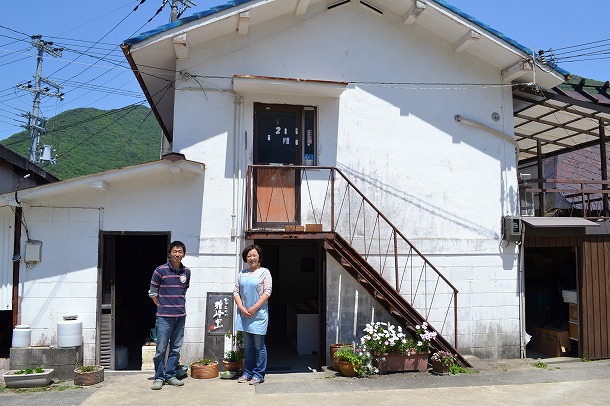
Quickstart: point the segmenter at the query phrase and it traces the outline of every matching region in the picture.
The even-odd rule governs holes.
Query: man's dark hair
[[[255,244],[251,244],[253,245],[249,245],[242,251],[242,255],[243,261],[247,263],[247,254],[252,250],[256,250],[259,256],[259,263],[261,263],[263,258],[263,255],[262,250],[260,246]]]
[[[175,241],[171,242],[168,252],[168,253],[172,253],[171,252],[174,247],[178,247],[182,248],[183,251],[186,255],[186,248],[184,243],[180,241]]]

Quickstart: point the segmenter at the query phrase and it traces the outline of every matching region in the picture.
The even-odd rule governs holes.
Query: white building
[[[419,320],[407,317],[385,286],[398,286],[406,302],[443,335],[461,353],[489,357],[519,357],[524,341],[517,246],[502,239],[502,217],[517,213],[516,145],[513,136],[513,83],[534,83],[547,89],[562,83],[566,72],[531,63],[528,50],[441,1],[392,1],[258,0],[240,1],[191,16],[125,41],[123,48],[164,131],[164,147],[169,159],[34,188],[18,193],[24,216],[21,250],[27,239],[42,241],[42,259],[33,266],[20,261],[18,322],[32,326],[35,345],[55,345],[55,325],[65,313],[77,313],[83,321],[86,362],[112,362],[108,348],[126,344],[133,355],[154,325],[154,308],[146,293],[153,268],[164,261],[169,240],[179,239],[188,247],[184,263],[194,271],[187,301],[187,327],[182,358],[192,360],[206,353],[223,354],[224,336],[209,331],[210,302],[232,291],[235,274],[243,265],[239,254],[247,242],[261,243],[274,278],[269,339],[288,333],[302,354],[316,351],[324,365],[329,343],[353,341],[368,321],[387,319],[390,312],[400,323]],[[6,230],[13,226],[14,193],[0,195],[0,216]],[[366,280],[371,269],[354,269],[363,258],[386,278],[387,282]],[[10,285],[11,258],[2,257],[2,282]],[[434,267],[459,291],[457,307],[451,290],[434,274]],[[14,232],[4,232],[0,241],[5,252],[11,252]],[[251,183],[248,167],[253,164],[273,165],[259,170]],[[293,226],[321,223],[321,229],[306,233]],[[2,308],[12,300],[3,290]],[[429,263],[414,254],[421,251]],[[367,198],[356,197],[356,188]]]

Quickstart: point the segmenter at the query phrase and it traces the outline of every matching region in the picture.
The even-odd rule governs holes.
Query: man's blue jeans
[[[245,355],[244,370],[244,375],[250,378],[254,377],[260,380],[264,380],[267,363],[267,353],[264,338],[265,340],[265,335],[252,334],[244,331],[243,335]]]
[[[154,358],[155,374],[154,379],[162,379],[164,382],[176,376],[176,367],[178,364],[180,356],[180,351],[183,341],[186,315],[179,317],[156,317],[156,328],[157,340],[156,353]],[[170,352],[165,364],[166,352],[168,348]]]

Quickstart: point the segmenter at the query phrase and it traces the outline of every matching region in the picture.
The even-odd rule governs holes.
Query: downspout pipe
[[[23,214],[23,210],[21,206],[17,206],[15,209],[14,230],[14,246],[13,250],[14,254],[13,261],[12,294],[12,327],[14,328],[18,324],[19,314],[18,308],[19,302],[19,273],[21,253],[20,247],[21,235],[21,219]]]
[[[234,98],[234,112],[233,135],[233,168],[232,203],[231,226],[231,238],[234,239],[238,237],[237,226],[237,210],[239,194],[239,183],[240,171],[239,169],[240,165],[239,158],[240,154],[239,151],[242,121],[242,111],[243,101],[242,97],[235,95]]]

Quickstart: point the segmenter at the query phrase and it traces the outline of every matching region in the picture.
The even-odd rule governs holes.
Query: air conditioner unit
[[[505,216],[503,219],[503,239],[512,242],[517,242],[521,240],[522,224],[521,218],[518,216]]]

